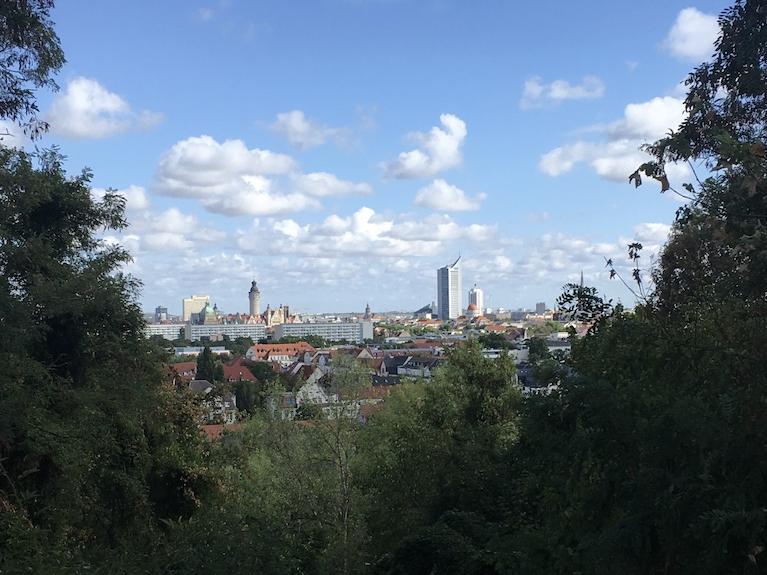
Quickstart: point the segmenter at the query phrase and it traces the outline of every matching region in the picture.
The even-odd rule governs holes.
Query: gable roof
[[[286,355],[292,357],[307,352],[312,353],[316,352],[315,348],[306,342],[301,342],[277,344],[256,344],[250,348],[255,359],[265,359],[270,355]]]
[[[248,367],[244,364],[242,358],[237,358],[229,362],[228,362],[223,365],[224,379],[227,381],[256,381],[255,377]]]

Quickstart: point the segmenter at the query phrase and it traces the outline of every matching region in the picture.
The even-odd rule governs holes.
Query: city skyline
[[[461,250],[465,283],[482,285],[487,307],[530,307],[539,301],[554,302],[563,284],[583,278],[614,300],[633,306],[633,297],[604,267],[606,257],[626,272],[626,244],[641,241],[644,267],[665,239],[679,202],[650,183],[636,190],[627,177],[645,158],[637,148],[675,128],[683,114],[683,81],[691,67],[709,57],[723,1],[655,2],[651,20],[641,5],[563,5],[552,0],[527,7],[492,1],[480,8],[453,1],[322,0],[289,6],[279,2],[132,3],[121,7],[119,28],[111,10],[77,3],[60,4],[53,13],[67,58],[57,94],[40,93],[40,110],[52,128],[39,145],[61,145],[71,174],[90,166],[96,197],[112,186],[125,196],[130,227],[105,239],[123,244],[136,258],[126,269],[143,281],[142,308],[170,307],[191,294],[208,293],[222,309],[247,311],[240,285],[258,277],[262,303],[282,301],[307,312],[371,308],[416,310],[436,298],[433,272]],[[670,168],[669,176],[676,187],[691,174],[684,166]],[[614,22],[631,22],[631,34]]]

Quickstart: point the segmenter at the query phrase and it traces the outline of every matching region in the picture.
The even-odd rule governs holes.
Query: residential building
[[[535,311],[536,315],[542,315],[544,314],[546,310],[546,306],[545,302],[537,302],[535,306]]]
[[[249,337],[254,340],[262,339],[266,337],[266,326],[263,324],[244,323],[236,324],[211,324],[209,325],[189,324],[184,325],[185,329],[186,340],[197,341],[203,338],[213,339],[228,336],[231,340],[240,337]]]
[[[278,340],[287,337],[304,337],[312,335],[321,337],[329,341],[339,341],[343,340],[354,343],[362,343],[366,340],[373,340],[373,323],[368,321],[360,322],[332,322],[310,323],[284,323],[277,325],[274,329],[274,339]]]
[[[462,309],[461,284],[461,273],[459,265],[460,256],[453,264],[437,269],[437,311],[439,319],[444,321],[458,318],[461,314]]]
[[[182,321],[187,322],[192,319],[192,314],[199,314],[205,306],[205,305],[209,303],[210,297],[206,295],[205,296],[193,295],[189,298],[184,298],[182,301]]]
[[[159,324],[147,324],[145,327],[145,333],[146,337],[158,335],[169,341],[178,339],[179,337],[183,337],[182,333],[185,328],[185,324],[175,323],[167,323],[163,324],[157,323]]]

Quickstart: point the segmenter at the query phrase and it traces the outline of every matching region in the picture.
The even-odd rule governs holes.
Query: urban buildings
[[[225,324],[221,323],[209,324],[197,324],[187,323],[184,325],[185,335],[185,339],[192,341],[198,341],[204,338],[208,338],[213,340],[218,339],[223,336],[228,336],[231,340],[240,337],[249,337],[255,341],[266,337],[266,326],[262,323],[237,323]]]
[[[483,290],[476,285],[476,282],[473,287],[469,291],[468,297],[469,299],[469,305],[470,307],[473,303],[476,307],[477,312],[478,311],[480,315],[484,314],[485,308],[484,301],[484,297]]]
[[[542,315],[544,314],[546,310],[546,306],[545,302],[537,302],[535,306],[535,311],[536,315]]]
[[[146,337],[149,337],[158,335],[167,340],[174,340],[180,338],[185,329],[186,324],[182,323],[166,323],[164,324],[147,324],[145,328],[145,333]]]
[[[444,321],[457,318],[461,315],[462,309],[461,271],[459,265],[460,255],[457,260],[450,265],[437,269],[437,310],[438,318]]]
[[[189,298],[184,298],[182,301],[182,321],[187,322],[191,320],[193,314],[199,314],[205,306],[205,305],[209,303],[210,297],[206,295],[205,296],[193,295]]]
[[[158,306],[155,310],[154,317],[154,321],[158,323],[168,321],[168,312],[167,307],[162,306]]]
[[[285,337],[304,337],[312,335],[321,337],[330,341],[339,341],[344,340],[354,343],[362,343],[366,340],[373,340],[373,323],[368,321],[360,322],[333,322],[311,323],[284,323],[274,326],[274,340],[278,341]]]

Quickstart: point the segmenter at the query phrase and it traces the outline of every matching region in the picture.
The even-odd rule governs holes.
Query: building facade
[[[157,306],[155,310],[154,317],[154,321],[158,323],[163,322],[168,320],[168,312],[167,307],[161,306]]]
[[[437,312],[438,318],[444,321],[458,318],[461,314],[462,310],[461,299],[461,273],[459,265],[460,256],[453,264],[437,269]]]
[[[468,297],[469,301],[468,300],[469,305],[474,304],[479,314],[480,315],[484,314],[485,307],[484,302],[484,297],[483,290],[475,284],[469,291]]]
[[[158,335],[169,341],[178,339],[184,335],[182,335],[185,329],[185,324],[147,324],[145,328],[145,334],[147,338]]]
[[[305,337],[311,335],[318,336],[330,341],[339,341],[344,340],[354,343],[362,343],[366,340],[373,340],[373,323],[368,321],[360,322],[333,322],[311,323],[283,323],[274,327],[274,339],[279,340],[285,337]]]
[[[197,341],[203,338],[208,338],[215,339],[225,335],[232,339],[239,337],[249,337],[255,341],[266,337],[266,325],[258,323],[222,324],[192,324],[188,323],[184,326],[186,338],[191,341]]]
[[[191,319],[193,314],[199,314],[206,305],[210,302],[210,297],[206,295],[205,296],[193,295],[189,298],[184,298],[182,301],[182,321],[187,322]]]
[[[537,302],[535,306],[535,311],[536,315],[542,315],[544,314],[546,310],[546,306],[545,302]]]

